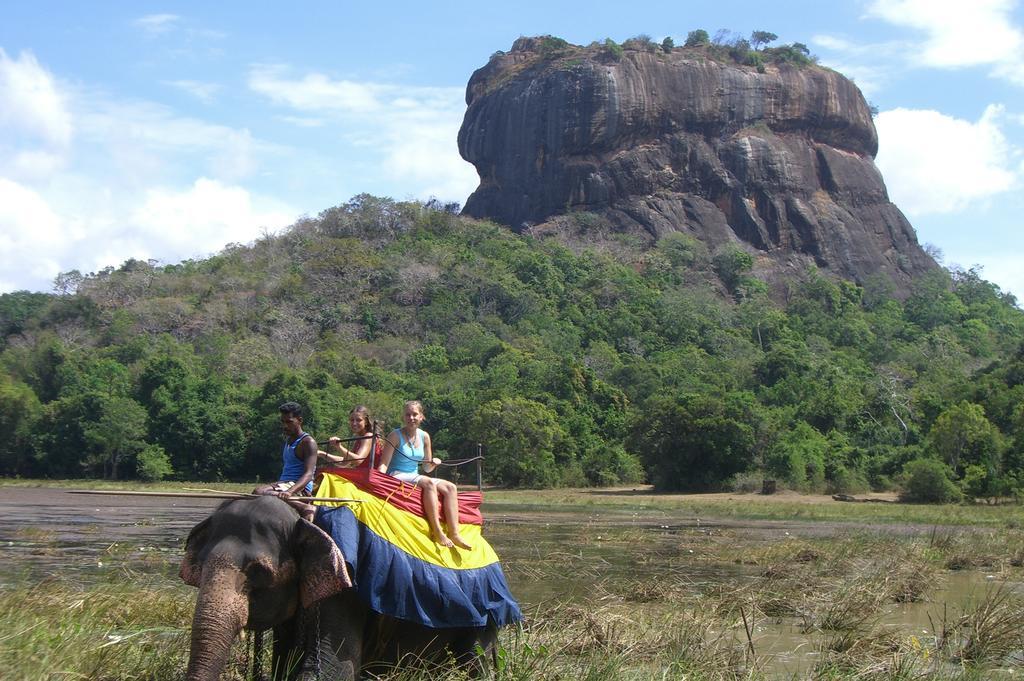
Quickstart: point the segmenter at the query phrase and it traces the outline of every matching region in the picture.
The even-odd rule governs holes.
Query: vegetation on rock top
[[[805,44],[797,42],[769,47],[778,37],[775,33],[759,30],[753,32],[746,38],[725,29],[719,30],[713,37],[701,28],[689,32],[684,45],[677,47],[670,36],[658,44],[649,35],[643,34],[628,39],[620,44],[610,38],[593,42],[586,46],[575,45],[559,37],[548,35],[517,39],[512,48],[513,52],[533,52],[541,62],[562,61],[576,62],[585,55],[603,60],[620,61],[627,52],[644,52],[656,54],[670,54],[676,52],[696,56],[703,56],[719,62],[751,67],[763,73],[767,64],[801,66],[817,65],[817,57],[812,55]],[[492,59],[506,54],[500,50],[492,54]]]

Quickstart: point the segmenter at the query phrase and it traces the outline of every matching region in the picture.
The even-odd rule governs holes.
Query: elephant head
[[[211,516],[194,527],[189,536],[179,574],[184,582],[199,588],[193,622],[187,678],[191,681],[215,681],[226,663],[231,644],[243,628],[259,631],[282,624],[294,616],[300,607],[305,608],[352,585],[343,557],[331,538],[278,498],[269,496],[229,501],[221,505]]]

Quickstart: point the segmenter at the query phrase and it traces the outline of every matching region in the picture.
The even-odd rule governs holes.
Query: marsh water
[[[703,590],[755,578],[758,571],[739,560],[732,565],[703,560],[702,547],[731,542],[747,546],[785,541],[791,537],[831,531],[840,533],[850,530],[832,525],[760,521],[716,522],[664,511],[588,511],[485,504],[486,536],[502,559],[508,579],[527,616],[553,604],[591,603],[598,594],[613,595],[629,588],[672,589],[698,594]],[[214,500],[153,497],[79,495],[63,489],[0,488],[0,585],[23,584],[55,577],[87,584],[103,582],[127,571],[175,579],[183,543],[191,528],[220,503]],[[896,628],[910,635],[928,637],[942,608],[961,607],[984,591],[995,577],[979,571],[944,572],[926,602],[891,605],[879,625]],[[816,646],[797,621],[780,618],[754,623],[753,641],[770,674],[797,674],[813,665]]]

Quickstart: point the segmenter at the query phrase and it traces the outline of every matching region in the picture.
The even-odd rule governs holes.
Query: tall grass
[[[183,676],[194,597],[175,585],[138,574],[121,574],[119,582],[84,589],[62,579],[49,579],[39,583],[8,586],[0,591],[0,664],[2,678],[12,681],[48,679],[83,679],[106,681],[134,679],[173,680]]]

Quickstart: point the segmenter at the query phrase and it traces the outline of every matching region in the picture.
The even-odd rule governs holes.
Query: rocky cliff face
[[[762,270],[780,272],[813,264],[858,282],[879,271],[901,284],[935,264],[918,245],[912,226],[890,200],[874,161],[878,138],[865,100],[853,83],[836,72],[814,66],[767,66],[761,74],[755,68],[717,62],[696,50],[608,52],[597,47],[569,47],[552,57],[543,39],[520,38],[509,53],[498,53],[471,77],[467,90],[468,109],[458,138],[461,155],[476,167],[482,182],[466,203],[465,214],[490,218],[518,229],[570,211],[585,211],[603,216],[617,229],[657,237],[674,230],[693,234],[715,249],[733,241],[758,254]]]

